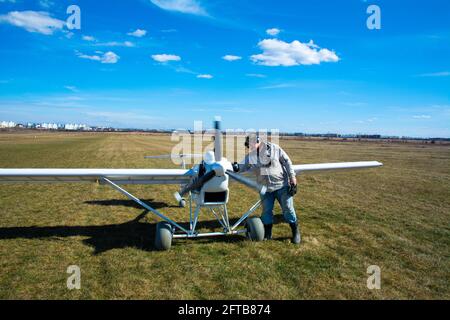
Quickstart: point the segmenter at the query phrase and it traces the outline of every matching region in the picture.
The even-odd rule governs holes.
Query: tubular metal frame
[[[193,201],[191,191],[189,194],[189,229],[184,228],[164,214],[153,208],[117,184],[106,178],[101,178],[104,183],[109,185],[150,212],[167,222],[173,226],[173,238],[188,238],[207,237],[229,235],[246,233],[247,229],[237,229],[255,210],[259,208],[261,204],[261,200],[259,200],[247,211],[241,216],[235,224],[231,226],[226,203],[219,204],[203,205],[195,204],[195,208],[193,211]],[[200,233],[196,231],[199,216],[202,208],[208,208],[224,230],[221,232],[210,232]],[[180,232],[176,234],[175,229]]]

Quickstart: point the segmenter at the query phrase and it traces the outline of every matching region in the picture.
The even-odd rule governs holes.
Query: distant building
[[[58,129],[58,125],[55,123],[44,123],[39,126],[43,129],[52,130],[56,130]]]
[[[372,135],[368,134],[361,134],[357,135],[357,138],[368,139],[380,139],[381,137],[381,135],[375,134]]]
[[[64,130],[71,131],[90,131],[91,129],[90,127],[84,124],[65,124],[64,129]]]
[[[339,135],[335,133],[325,133],[327,134],[323,134],[319,135],[322,137],[331,138],[337,138],[341,135]]]
[[[0,128],[12,128],[16,127],[16,123],[11,121],[3,121],[1,122],[0,123]]]

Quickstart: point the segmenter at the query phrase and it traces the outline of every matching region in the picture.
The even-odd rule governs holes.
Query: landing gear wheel
[[[156,227],[155,244],[156,249],[159,250],[163,251],[168,250],[171,248],[172,238],[173,238],[172,227],[169,223],[164,221],[165,222],[159,222]]]
[[[186,201],[183,197],[179,202],[179,207],[184,208],[186,205]]]
[[[247,231],[246,234],[248,239],[252,241],[263,241],[264,237],[264,226],[260,218],[256,217],[252,217],[247,220],[246,227]]]

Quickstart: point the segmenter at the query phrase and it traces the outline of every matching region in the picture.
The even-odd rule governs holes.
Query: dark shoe
[[[292,238],[291,242],[295,244],[300,244],[301,240],[301,235],[299,229],[298,224],[296,221],[295,223],[291,223],[289,224],[291,228],[292,232]]]
[[[273,224],[267,224],[269,225],[264,225],[265,234],[264,235],[264,239],[267,240],[271,240],[272,238],[272,228]]]

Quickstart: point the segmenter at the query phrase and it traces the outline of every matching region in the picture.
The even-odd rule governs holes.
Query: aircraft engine
[[[198,199],[201,205],[224,204],[228,202],[228,185],[229,179],[227,171],[232,170],[232,164],[227,159],[223,158],[219,161],[215,162],[215,157],[213,151],[208,151],[204,157],[205,161],[204,161],[202,170],[199,170],[199,175],[192,180],[191,182],[184,186],[180,192],[174,195],[179,202],[185,194],[192,191],[198,194]]]
[[[223,157],[222,160],[214,163],[210,165],[206,165],[206,175],[210,172],[214,172],[214,176],[209,181],[205,182],[200,190],[200,202],[202,205],[215,204],[224,204],[228,202],[228,188],[229,178],[227,173],[226,175],[227,170],[232,170],[232,166],[230,162]]]

